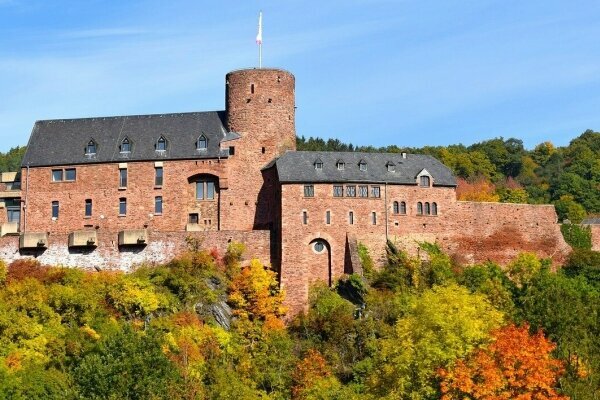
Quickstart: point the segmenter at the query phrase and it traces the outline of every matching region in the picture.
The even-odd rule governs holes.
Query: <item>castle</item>
[[[93,268],[128,268],[135,263],[167,261],[185,249],[185,238],[191,236],[201,239],[204,246],[224,251],[230,241],[246,242],[249,253],[276,269],[292,313],[305,307],[310,283],[320,280],[330,284],[344,273],[361,272],[358,243],[366,245],[378,265],[384,261],[386,238],[413,252],[420,241],[437,242],[443,249],[463,262],[508,261],[520,251],[532,251],[560,262],[570,250],[561,235],[553,205],[539,205],[462,202],[456,200],[456,180],[448,168],[431,156],[401,153],[307,152],[295,151],[295,77],[285,70],[264,68],[232,71],[225,76],[225,111],[38,121],[34,125],[19,174],[0,175],[0,258],[9,261],[25,257],[37,257],[42,263]]]

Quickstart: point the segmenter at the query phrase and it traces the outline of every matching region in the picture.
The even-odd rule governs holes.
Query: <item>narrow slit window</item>
[[[377,216],[376,212],[372,212],[371,216],[372,224],[373,225],[377,225]]]
[[[91,217],[92,215],[92,200],[90,199],[86,199],[85,202],[85,216],[87,217]]]
[[[163,200],[162,196],[156,196],[155,199],[155,214],[160,215],[162,214],[163,210]]]
[[[423,213],[423,204],[420,202],[418,202],[417,205],[417,213],[418,215],[422,215]]]
[[[406,206],[406,202],[402,201],[400,204],[400,214],[406,214],[407,212]]]
[[[303,211],[302,217],[303,221],[303,224],[306,225],[308,224],[308,215],[307,211]]]
[[[52,217],[53,219],[57,219],[59,216],[59,201],[52,201],[52,209],[51,207]]]
[[[348,215],[348,221],[350,225],[353,225],[354,223],[354,215],[353,211],[350,211]]]
[[[400,212],[399,203],[396,201],[394,201],[393,204],[393,214],[399,214]]]
[[[162,186],[163,184],[163,167],[155,167],[155,186]]]
[[[127,170],[126,168],[123,168],[119,169],[119,187],[122,188],[126,188],[128,183]]]
[[[437,203],[433,202],[431,206],[431,211],[432,215],[438,215],[438,210]]]
[[[127,211],[127,199],[125,198],[120,198],[119,201],[119,215],[123,216],[126,215]]]
[[[326,212],[325,218],[326,216],[325,220],[326,218],[326,224],[329,225],[331,224],[331,213],[328,209]]]

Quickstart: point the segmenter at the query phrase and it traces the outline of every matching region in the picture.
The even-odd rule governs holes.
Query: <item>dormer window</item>
[[[87,155],[91,155],[96,154],[97,150],[97,146],[94,140],[90,140],[86,146],[85,153]]]
[[[166,140],[162,135],[158,140],[156,144],[156,150],[159,151],[165,151],[167,147],[167,142]]]
[[[203,135],[202,135],[198,138],[197,143],[197,150],[206,150],[208,141],[206,137]]]
[[[121,144],[120,151],[122,153],[130,153],[131,151],[131,144],[128,138],[124,138]]]
[[[430,187],[430,177],[425,175],[420,177],[420,186],[423,187]]]
[[[337,170],[343,171],[345,168],[345,164],[343,160],[338,160],[336,163]]]
[[[323,161],[321,159],[317,159],[314,163],[315,170],[320,171],[323,169]]]
[[[367,163],[363,160],[361,160],[358,165],[359,165],[359,170],[362,171],[367,171]]]
[[[395,172],[395,164],[393,162],[389,161],[386,165],[388,173],[389,172]]]

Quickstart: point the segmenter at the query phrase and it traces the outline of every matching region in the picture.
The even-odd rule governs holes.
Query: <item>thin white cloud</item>
[[[139,35],[143,34],[148,33],[149,30],[132,27],[115,27],[111,28],[103,28],[93,29],[77,30],[73,31],[65,32],[59,35],[65,38],[83,39],[90,38],[106,38],[118,36],[126,36]]]

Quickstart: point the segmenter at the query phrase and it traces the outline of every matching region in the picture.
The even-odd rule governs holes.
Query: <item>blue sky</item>
[[[521,138],[528,148],[547,140],[563,146],[586,129],[600,129],[600,1],[510,1],[465,0],[459,1],[431,1],[427,0],[263,1],[139,0],[125,1],[0,0],[0,152],[27,142],[34,121],[40,119],[213,110],[224,108],[224,74],[230,70],[257,65],[257,48],[254,42],[259,9],[264,11],[264,65],[288,69],[296,75],[298,135],[332,137],[358,144],[414,146],[469,143],[500,136]]]

